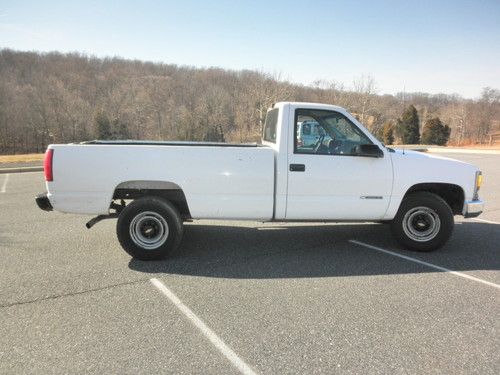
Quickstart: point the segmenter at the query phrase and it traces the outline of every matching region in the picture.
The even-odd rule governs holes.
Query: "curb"
[[[470,148],[451,146],[420,145],[389,145],[388,147],[395,149],[427,152],[436,153],[453,153],[476,154],[488,154],[493,155],[500,154],[500,148]]]
[[[473,154],[481,154],[496,155],[500,154],[500,150],[494,150],[496,149],[490,150],[486,149],[480,150],[482,149],[471,149],[449,148],[445,149],[443,148],[429,148],[428,151],[432,153],[452,153]]]
[[[39,172],[44,170],[43,166],[36,166],[32,167],[18,167],[4,168],[0,168],[0,174],[15,173],[34,172]]]

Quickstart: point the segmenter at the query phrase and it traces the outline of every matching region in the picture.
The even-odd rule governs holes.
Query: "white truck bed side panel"
[[[93,145],[51,145],[54,150],[53,168],[55,181],[47,183],[48,195],[55,210],[72,213],[97,214],[106,214],[115,188],[121,183],[129,181],[165,181],[177,184],[184,192],[191,215],[196,219],[207,219],[211,218],[268,220],[272,218],[274,182],[274,150],[264,147],[167,146]]]

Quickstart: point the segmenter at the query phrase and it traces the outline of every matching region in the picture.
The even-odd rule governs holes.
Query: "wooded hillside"
[[[279,76],[253,71],[231,71],[214,68],[204,69],[166,64],[126,60],[117,58],[102,59],[76,54],[21,52],[0,49],[0,154],[43,152],[48,143],[77,142],[96,138],[161,140],[165,139],[246,142],[258,141],[267,108],[274,102],[287,100],[329,103],[339,105],[354,113],[374,133],[381,138],[384,124],[397,122],[407,106],[414,105],[418,112],[421,130],[426,120],[436,117],[451,128],[450,142],[456,144],[484,142],[487,134],[500,126],[500,91],[485,87],[481,97],[475,100],[465,99],[455,95],[431,95],[423,93],[388,95],[377,95],[376,84],[372,77],[360,77],[349,88],[334,82],[317,81],[311,86],[297,85],[282,81]]]

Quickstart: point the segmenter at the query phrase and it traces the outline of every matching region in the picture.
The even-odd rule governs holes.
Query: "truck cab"
[[[286,220],[382,220],[389,206],[392,192],[393,174],[390,151],[386,148],[364,128],[358,125],[356,119],[340,107],[309,103],[278,103],[267,114],[262,143],[275,150],[277,160],[276,199],[276,207],[275,218]],[[300,141],[300,134],[297,130],[305,123],[315,123],[318,129],[318,137],[314,144],[305,144]]]

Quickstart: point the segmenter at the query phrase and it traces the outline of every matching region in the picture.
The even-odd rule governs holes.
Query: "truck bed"
[[[82,144],[52,145],[48,147],[54,150],[53,163],[53,181],[47,183],[49,198],[55,210],[65,212],[97,215],[107,214],[116,189],[122,189],[147,183],[155,189],[182,190],[188,203],[190,214],[193,219],[235,219],[268,220],[273,218],[274,196],[274,152],[270,147],[253,145],[237,145],[210,143],[172,142],[114,141],[93,141]],[[193,144],[197,147],[185,147]]]

